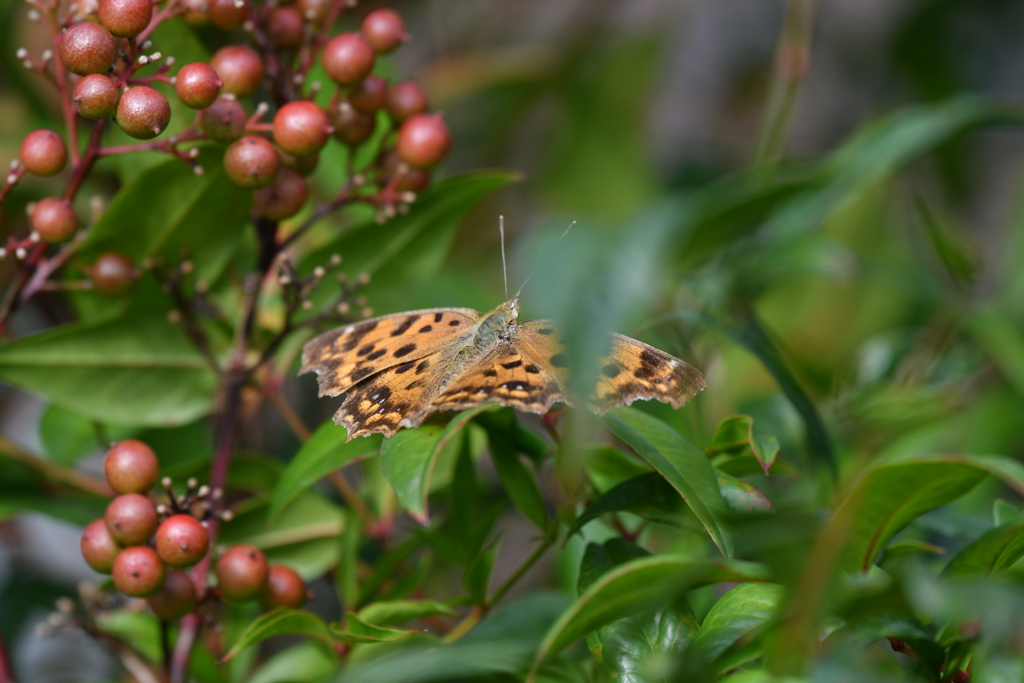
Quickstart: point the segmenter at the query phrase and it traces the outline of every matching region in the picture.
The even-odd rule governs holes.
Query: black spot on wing
[[[497,371],[492,368],[489,369],[484,371],[483,375],[487,377],[496,377],[497,375]]]
[[[421,333],[427,333],[432,331],[433,329],[434,328],[430,325],[425,325],[419,329],[418,332]]]
[[[525,367],[525,371],[530,374],[540,374],[540,369],[535,364],[529,364]]]
[[[405,345],[394,351],[392,355],[397,358],[407,355],[412,352],[417,348],[416,344],[411,343]]]
[[[613,378],[619,375],[622,370],[622,366],[615,362],[611,362],[602,367],[600,373],[606,377]]]
[[[559,353],[554,355],[549,359],[549,363],[556,368],[568,368],[568,362],[566,357],[564,353]]]
[[[371,374],[375,371],[373,367],[361,367],[363,368],[358,368],[353,371],[350,376],[352,382],[357,382],[361,380]]]
[[[421,374],[431,366],[429,360],[422,360],[416,368],[416,373],[417,375]]]
[[[386,349],[379,349],[366,356],[366,361],[372,361],[378,359],[386,354]]]
[[[440,323],[443,318],[443,313],[439,312],[434,314],[434,317],[433,322],[436,323]]]
[[[365,356],[373,351],[376,345],[372,343],[363,347],[357,352],[357,356]]]
[[[355,349],[361,342],[364,336],[377,327],[379,321],[369,321],[355,326],[347,338],[347,340],[341,350],[345,352],[349,352]]]
[[[554,330],[555,329],[549,328],[542,328],[537,330],[538,334],[540,334],[546,336],[553,334]]]
[[[402,335],[421,317],[417,315],[412,315],[407,318],[397,327],[391,332],[391,336],[394,337]]]
[[[401,374],[406,372],[413,368],[417,363],[414,361],[410,361],[400,365],[395,368],[394,372]]]
[[[519,367],[523,364],[521,359],[516,359],[518,360],[508,362],[501,365],[506,369],[513,369]]]
[[[449,322],[449,326],[453,326],[452,327],[460,325],[460,321],[456,319],[453,320]]]

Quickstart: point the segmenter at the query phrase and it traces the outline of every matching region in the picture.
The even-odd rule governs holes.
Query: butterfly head
[[[513,322],[518,318],[519,312],[519,292],[512,299],[504,303],[502,307],[509,317],[511,322]]]

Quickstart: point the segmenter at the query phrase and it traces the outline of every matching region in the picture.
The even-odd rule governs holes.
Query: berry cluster
[[[216,516],[225,521],[230,520],[230,512],[215,513],[221,494],[190,479],[185,495],[174,495],[168,477],[161,482],[168,494],[168,503],[155,505],[147,495],[157,482],[159,464],[150,446],[138,440],[127,440],[116,444],[105,454],[104,467],[105,478],[118,495],[109,503],[104,517],[87,524],[81,539],[81,551],[87,563],[98,572],[110,574],[115,587],[127,597],[147,598],[149,606],[161,620],[176,620],[197,609],[198,597],[194,581],[183,571],[200,563],[209,553],[210,539],[207,529],[209,519]],[[261,551],[250,545],[236,545],[223,552],[215,564],[218,594],[225,600],[237,602],[259,599],[267,607],[300,607],[307,597],[305,583],[295,571],[282,565],[270,565]]]
[[[66,134],[41,128],[27,135],[0,191],[1,202],[25,174],[53,178],[69,166],[70,178],[62,195],[45,197],[28,206],[29,234],[24,238],[9,237],[0,255],[14,254],[31,271],[53,272],[71,256],[62,252],[47,262],[45,245],[69,242],[79,233],[80,221],[72,203],[96,160],[110,155],[154,150],[176,156],[202,175],[199,158],[206,141],[227,144],[222,161],[227,176],[240,187],[254,190],[253,217],[275,223],[299,214],[311,197],[307,178],[316,171],[320,153],[332,138],[348,149],[348,181],[331,200],[312,210],[313,221],[349,202],[371,204],[380,223],[404,210],[431,181],[431,169],[446,157],[452,139],[440,115],[429,113],[427,95],[415,81],[393,82],[373,73],[378,57],[396,50],[408,37],[400,14],[382,7],[361,16],[358,31],[330,35],[341,14],[354,8],[354,0],[297,0],[293,5],[269,1],[255,6],[248,0],[106,0],[72,5],[67,13],[45,0],[29,0],[31,17],[51,25],[55,46],[36,59],[23,48],[17,53],[26,66],[57,86],[64,105]],[[175,59],[153,50],[151,35],[162,22],[175,19],[194,25],[208,23],[225,31],[243,30],[249,40],[221,47],[209,61],[184,64],[174,72]],[[92,289],[111,297],[129,292],[139,272],[124,255],[112,252],[85,270]],[[194,119],[173,136],[164,136],[173,116],[168,97],[171,89],[182,104],[197,111]],[[128,136],[150,142],[105,146],[100,143],[110,120]],[[28,277],[19,303],[44,287],[45,279]],[[80,146],[78,129],[82,119],[95,122],[84,150]],[[331,82],[330,92],[310,75],[318,64]],[[356,168],[356,148],[372,146],[367,162]]]

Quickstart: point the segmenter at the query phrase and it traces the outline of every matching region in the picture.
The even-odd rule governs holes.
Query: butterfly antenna
[[[501,252],[503,271],[504,288],[505,300],[508,301],[507,271],[505,249],[504,226],[504,219],[503,215],[499,215],[499,229],[501,245]]]
[[[572,228],[576,225],[577,221],[572,221],[566,229],[561,236],[558,241],[559,242],[566,237]],[[529,281],[533,274],[532,272],[526,279],[521,286],[517,292],[514,298],[517,301],[523,289]],[[506,286],[506,300],[507,298],[507,284]]]

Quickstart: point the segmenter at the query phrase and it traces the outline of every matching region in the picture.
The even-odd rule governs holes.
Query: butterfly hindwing
[[[318,375],[319,396],[336,396],[381,370],[431,355],[448,346],[457,338],[469,335],[482,315],[473,309],[441,308],[399,313],[356,323],[320,335],[304,344],[300,374],[312,371]]]
[[[590,401],[590,407],[599,414],[603,414],[612,407],[631,404],[635,400],[655,399],[669,404],[678,409],[707,386],[703,376],[696,368],[669,354],[637,340],[613,333],[611,350],[601,363],[599,370],[599,378]]]
[[[378,432],[390,437],[401,427],[418,427],[434,410],[423,410],[429,402],[429,395],[436,391],[436,380],[441,354],[435,354],[394,365],[376,373],[347,389],[342,405],[334,415],[334,421],[347,429],[349,439]]]
[[[551,368],[546,355],[536,353],[533,347],[522,343],[518,333],[522,326],[516,326],[516,333],[510,341],[501,343],[449,386],[433,401],[431,411],[460,410],[488,403],[495,402],[527,412],[546,413],[556,402],[567,402],[567,393],[561,376]]]

